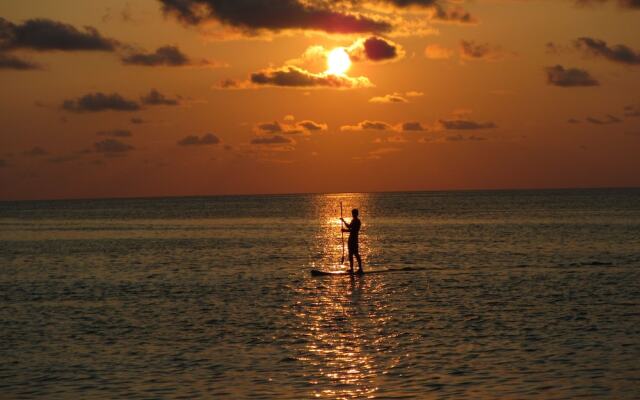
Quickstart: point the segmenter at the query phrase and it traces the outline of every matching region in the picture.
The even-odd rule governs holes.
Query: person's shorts
[[[359,254],[358,242],[350,242],[352,241],[348,242],[348,248],[349,254]]]

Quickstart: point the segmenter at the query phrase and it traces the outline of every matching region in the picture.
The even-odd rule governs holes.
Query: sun
[[[328,68],[326,72],[333,75],[344,75],[351,66],[351,60],[346,50],[342,47],[338,47],[329,52],[327,56],[327,62]]]

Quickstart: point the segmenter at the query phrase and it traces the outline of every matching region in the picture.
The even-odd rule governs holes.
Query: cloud
[[[34,70],[39,70],[43,68],[40,65],[32,62],[21,59],[12,55],[0,52],[0,69],[9,69],[21,71]]]
[[[435,21],[451,23],[466,24],[474,24],[478,22],[476,18],[474,17],[468,12],[459,6],[455,7],[451,7],[446,9],[439,5],[434,6],[434,12],[431,18]]]
[[[395,92],[396,93],[389,94],[382,96],[377,96],[370,99],[369,100],[370,103],[384,104],[395,103],[407,103],[410,101],[406,98],[419,97],[424,96],[423,92],[414,91],[410,91],[403,94]]]
[[[259,123],[256,127],[258,134],[275,134],[279,133],[288,134],[298,134],[303,133],[303,130],[289,124],[288,123],[282,124],[276,121],[272,122]]]
[[[314,132],[328,129],[327,125],[308,120],[301,121],[297,123],[293,122],[296,120],[291,116],[287,116],[284,123],[276,122],[278,121],[260,123],[255,126],[257,134],[262,135],[287,134],[300,134],[306,132]]]
[[[355,41],[345,49],[353,62],[367,61],[378,62],[382,62],[399,60],[405,56],[405,51],[400,45],[390,40],[376,36],[372,36],[367,38],[360,38]],[[320,53],[321,58],[326,58],[327,50],[320,46],[313,46],[308,50],[313,54],[315,48],[315,53]]]
[[[377,0],[381,3],[386,3],[394,6],[399,8],[418,7],[432,7],[438,5],[440,0]]]
[[[75,151],[65,155],[60,155],[48,158],[46,162],[57,164],[70,162],[82,159],[89,154],[93,153],[93,149],[87,149],[83,150]],[[108,156],[111,155],[123,155],[115,153],[116,154],[104,154]],[[97,144],[98,143],[94,144],[94,149]]]
[[[122,62],[125,64],[145,66],[182,66],[189,65],[190,61],[188,57],[180,51],[178,47],[174,46],[163,46],[155,50],[155,52],[149,53],[137,52],[139,53],[133,53],[122,57]]]
[[[608,45],[605,41],[588,37],[582,37],[574,40],[574,46],[578,49],[588,54],[598,57],[602,57],[610,61],[628,65],[640,65],[640,52],[636,51],[625,45],[620,44],[611,46]]]
[[[207,133],[200,137],[194,135],[190,135],[180,140],[177,144],[181,146],[193,146],[214,145],[221,144],[221,140],[215,135],[211,133]]]
[[[46,150],[41,147],[37,146],[36,146],[28,150],[23,152],[23,155],[29,157],[37,157],[44,156],[49,154]]]
[[[473,135],[465,136],[458,134],[459,135],[446,136],[445,141],[453,142],[468,141],[482,141],[486,140],[486,138]]]
[[[85,26],[83,30],[79,30],[72,25],[47,19],[30,19],[20,24],[15,24],[5,19],[0,17],[0,49],[10,50],[19,49],[27,49],[39,51],[104,51],[111,52],[115,50],[118,44],[115,40],[103,37],[95,28]]]
[[[627,117],[640,117],[640,107],[632,106],[634,105],[624,106],[624,115]]]
[[[105,139],[105,140],[94,143],[94,149],[97,153],[101,153],[107,155],[114,155],[123,154],[129,152],[135,148],[127,144],[116,139]]]
[[[72,112],[79,113],[108,111],[106,110],[117,111],[124,111],[128,112],[133,111],[137,111],[141,109],[140,105],[134,101],[128,100],[116,93],[106,94],[99,92],[87,94],[74,100],[65,100],[62,105],[62,109]]]
[[[144,124],[146,121],[141,118],[137,117],[132,117],[130,120],[131,123],[134,124]]]
[[[364,41],[363,45],[364,49],[364,53],[369,60],[376,61],[380,61],[394,59],[398,57],[399,53],[399,46],[394,43],[378,37],[370,37]]]
[[[269,145],[286,144],[290,144],[294,141],[286,137],[279,135],[274,135],[269,137],[257,137],[251,140],[251,144],[262,145]]]
[[[426,58],[436,60],[443,60],[451,58],[453,54],[453,50],[437,44],[429,44],[425,49],[424,53]]]
[[[213,89],[229,89],[233,90],[252,89],[264,87],[313,88],[348,89],[366,88],[374,86],[367,77],[353,77],[346,74],[339,74],[331,72],[326,69],[327,56],[331,52],[322,46],[309,46],[301,57],[289,60],[282,67],[272,67],[260,70],[251,74],[247,80],[223,79]],[[359,61],[368,60],[364,48],[364,39],[359,39],[350,47],[345,49],[350,55],[353,61]],[[325,68],[324,72],[309,72],[309,67],[316,69]]]
[[[393,153],[399,152],[401,150],[398,148],[378,148],[380,149],[376,149],[369,152],[369,155],[374,156],[380,156]]]
[[[340,128],[341,131],[386,131],[393,130],[393,127],[386,122],[365,120],[355,125],[345,125]]]
[[[311,132],[316,131],[325,131],[329,128],[327,124],[318,123],[310,120],[305,120],[303,121],[299,122],[298,121],[297,126],[306,130],[307,131]]]
[[[402,150],[394,147],[382,147],[369,151],[366,156],[362,157],[353,157],[354,160],[378,160],[387,155],[399,152]]]
[[[592,117],[588,117],[587,116],[586,121],[592,124],[599,125],[605,125],[619,123],[623,121],[619,118],[609,114],[607,114],[604,118],[600,119],[601,118]]]
[[[473,41],[468,41],[462,40],[460,43],[460,58],[467,60],[474,60],[497,61],[503,59],[506,54],[500,46],[494,46],[487,43],[477,43]]]
[[[401,126],[401,131],[406,132],[423,132],[429,130],[419,122],[416,122],[412,121],[410,122],[404,122]]]
[[[279,133],[283,132],[283,129],[281,124],[276,121],[272,122],[261,123],[257,125],[257,129],[263,132],[272,134],[275,133]]]
[[[440,126],[444,129],[449,130],[473,130],[490,129],[497,128],[496,124],[492,122],[478,122],[470,120],[464,119],[453,119],[449,120],[441,119],[438,122]]]
[[[179,100],[175,99],[168,98],[159,92],[155,89],[152,89],[148,94],[141,97],[142,104],[149,105],[162,105],[175,106],[179,104]]]
[[[569,118],[567,121],[567,123],[572,124],[579,124],[582,122],[578,119],[574,118]]]
[[[599,82],[587,71],[579,68],[565,68],[561,65],[557,65],[555,66],[545,68],[547,76],[547,82],[549,85],[561,87],[585,87],[598,86]]]
[[[387,22],[362,15],[344,12],[328,7],[328,3],[321,2],[317,4],[298,0],[278,0],[277,5],[268,0],[160,0],[164,12],[176,17],[186,24],[195,25],[214,20],[224,25],[252,34],[263,30],[276,32],[284,30],[298,29],[319,31],[344,34],[351,33],[384,32],[391,30],[391,25]]]
[[[393,103],[408,103],[408,100],[398,93],[394,93],[392,94],[386,94],[388,95],[374,97],[369,100],[370,103],[386,104]]]
[[[343,89],[352,88],[363,88],[372,86],[371,82],[365,77],[349,77],[345,75],[336,75],[324,73],[313,73],[295,66],[285,66],[280,68],[273,68],[264,70],[251,74],[249,84],[259,87],[264,86],[303,88],[319,87]],[[247,83],[243,84],[237,84],[232,87],[247,87]]]
[[[216,87],[216,88],[221,89],[241,89],[246,88],[246,84],[237,80],[229,78],[224,78],[226,79],[221,80]]]
[[[587,5],[600,4],[610,2],[617,2],[618,6],[622,8],[640,10],[640,0],[575,0],[576,4],[581,5]]]
[[[122,129],[115,129],[117,130],[103,131],[99,131],[96,133],[98,136],[117,137],[131,137],[132,135],[131,131]]]

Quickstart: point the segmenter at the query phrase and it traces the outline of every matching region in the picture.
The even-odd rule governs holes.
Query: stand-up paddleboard
[[[421,271],[426,269],[424,268],[404,267],[406,268],[391,269],[379,270],[365,271],[364,273],[360,274],[356,272],[352,275],[358,277],[357,276],[367,275],[388,273],[397,272],[402,272]],[[352,276],[351,272],[349,270],[331,271],[325,271],[314,269],[310,271],[312,276]]]

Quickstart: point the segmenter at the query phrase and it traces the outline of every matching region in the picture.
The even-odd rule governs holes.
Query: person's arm
[[[351,227],[351,224],[347,223],[344,219],[345,218],[340,218],[342,222],[346,227],[348,229],[343,229],[344,232],[349,232]]]

